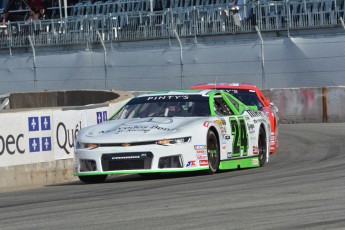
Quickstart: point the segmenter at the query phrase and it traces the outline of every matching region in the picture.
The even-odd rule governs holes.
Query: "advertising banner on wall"
[[[54,114],[54,134],[55,136],[54,141],[55,151],[54,151],[56,159],[67,159],[73,157],[73,152],[75,136],[81,128],[86,126],[87,123],[85,115],[85,111],[82,110],[78,111],[56,111]]]
[[[40,111],[36,111],[21,113],[11,113],[1,114],[0,141],[0,167],[6,166],[44,162],[52,161],[56,160],[73,158],[74,150],[74,143],[75,137],[79,130],[84,127],[104,122],[108,119],[108,107],[102,107],[100,108],[85,110],[74,110],[64,111],[60,110]]]
[[[55,137],[54,141],[55,151],[54,150],[56,160],[63,159],[73,158],[74,144],[75,138],[80,129],[89,126],[98,124],[107,121],[108,117],[108,107],[103,107],[95,109],[83,110],[58,111],[54,113],[54,125]]]
[[[55,159],[54,154],[54,148],[52,142],[53,138],[52,123],[52,115],[51,111],[29,111],[31,112],[19,113],[11,113],[1,114],[0,135],[0,167],[4,166],[35,163],[40,162],[51,161]]]
[[[64,159],[69,159],[74,157],[74,144],[75,138],[80,129],[87,126],[99,124],[105,122],[120,108],[129,100],[125,100],[120,102],[93,108],[85,107],[78,110],[61,110],[60,108],[52,109],[33,110],[0,114],[0,167],[54,161]]]

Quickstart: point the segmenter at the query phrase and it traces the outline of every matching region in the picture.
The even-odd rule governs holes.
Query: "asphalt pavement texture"
[[[87,184],[77,181],[37,188],[29,188],[0,193],[0,230],[59,229],[132,229],[141,230],[162,229],[166,230],[187,229],[205,229],[209,230],[248,229],[258,230],[277,229],[345,229],[345,123],[320,124],[282,124],[279,131],[280,141],[279,151],[271,155],[270,160],[264,167],[229,171],[211,175],[196,173],[167,174],[149,178],[138,175],[112,176],[103,184]]]

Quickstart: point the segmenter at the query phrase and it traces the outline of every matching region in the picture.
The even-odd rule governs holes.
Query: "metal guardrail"
[[[60,19],[21,21],[7,23],[0,28],[0,48],[30,47],[29,35],[34,46],[48,46],[100,42],[100,38],[104,41],[116,41],[139,40],[163,38],[174,36],[175,29],[179,37],[247,33],[256,32],[255,26],[261,31],[271,31],[290,30],[341,26],[339,18],[344,17],[344,0],[340,1],[336,0],[283,1],[251,2],[241,5],[233,5],[219,1],[212,4],[203,4],[202,0],[197,5],[195,0],[194,5],[182,6],[177,4],[168,9],[162,0],[161,11],[152,11],[153,8],[141,1],[133,0],[125,3],[133,3],[131,7],[127,6],[119,10],[118,3],[102,3],[103,10],[95,11],[96,3],[87,11],[85,7],[81,10],[75,6],[69,9],[69,17]],[[140,7],[134,4],[141,3]]]

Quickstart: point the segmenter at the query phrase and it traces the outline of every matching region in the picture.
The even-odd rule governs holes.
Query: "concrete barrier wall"
[[[73,90],[69,91],[58,91],[46,92],[24,93],[14,93],[10,94],[10,109],[29,108],[55,107],[64,106],[84,106],[86,105],[103,103],[117,99],[120,95],[114,91],[90,90]]]
[[[339,86],[337,87],[307,88],[292,88],[274,89],[262,90],[266,97],[267,97],[276,104],[279,110],[280,123],[309,123],[332,122],[345,122],[345,86]]]
[[[65,181],[74,179],[73,175],[74,137],[81,128],[103,122],[127,102],[133,96],[130,92],[116,91],[100,91],[92,92],[88,91],[86,92],[71,92],[65,93],[58,92],[36,93],[30,93],[27,99],[24,95],[17,94],[10,98],[16,101],[16,107],[21,109],[1,110],[0,116],[0,192],[19,186],[31,186],[58,183]],[[31,108],[35,105],[40,105],[45,107],[37,108]],[[61,103],[61,98],[65,98],[64,103]],[[76,105],[86,104],[82,106],[76,106]],[[53,95],[58,95],[55,99]],[[65,105],[59,107],[56,105]]]
[[[271,89],[263,90],[263,93],[275,103],[279,109],[280,123],[294,123],[345,122],[345,86],[337,87],[309,88],[293,88]],[[59,142],[54,144],[58,146],[52,153],[56,160],[32,162],[27,164],[20,163],[19,165],[20,160],[14,160],[11,165],[1,166],[0,162],[0,191],[5,191],[13,187],[20,186],[29,186],[59,183],[76,179],[73,175],[73,154],[66,156],[59,146]],[[78,109],[84,117],[90,117],[81,111],[88,111],[92,121],[85,121],[90,125],[95,124],[97,119],[94,115],[97,111],[108,111],[112,113],[117,108],[134,95],[142,94],[139,92],[122,92],[117,99],[91,107],[87,106],[67,107],[55,107],[50,109],[44,108],[11,110],[0,113],[0,118],[3,123],[4,114],[11,115],[14,119],[20,112],[24,117],[30,116],[32,112],[44,114],[47,110],[52,110],[60,114],[55,116],[55,122],[61,122],[62,117],[67,116],[66,129],[73,136],[79,127],[85,125],[78,121],[82,118],[67,118]],[[3,128],[7,128],[1,123],[0,133],[1,137],[0,140],[7,140],[9,150],[14,150],[15,142]],[[52,131],[58,136],[56,123]],[[0,155],[0,161],[5,159],[5,152]],[[4,150],[3,141],[0,144],[0,149]],[[52,98],[48,101],[55,103],[56,99]],[[19,143],[23,143],[28,141],[19,139]],[[73,146],[68,148],[68,151],[72,151]],[[25,127],[17,127],[17,129],[22,129]],[[25,154],[19,157],[24,157]],[[25,147],[20,148],[25,149]]]

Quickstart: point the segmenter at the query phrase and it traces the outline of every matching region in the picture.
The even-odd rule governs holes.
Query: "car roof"
[[[211,92],[220,92],[219,90],[209,89],[198,89],[194,90],[179,90],[161,91],[156,91],[150,92],[136,96],[139,97],[157,96],[168,95],[192,95],[209,96],[207,95]]]
[[[237,89],[242,89],[255,90],[259,90],[259,88],[255,85],[247,83],[202,83],[200,84],[193,85],[189,88],[192,89],[213,89],[220,88]]]

